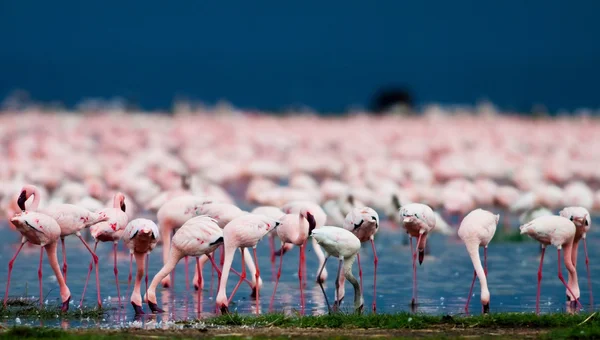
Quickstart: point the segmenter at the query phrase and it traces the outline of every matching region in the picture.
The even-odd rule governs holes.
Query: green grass
[[[502,227],[498,226],[497,230],[492,240],[493,243],[502,242],[515,242],[513,243],[534,241],[532,238],[526,235],[521,235],[520,230],[516,229],[516,230],[512,229],[507,232]]]
[[[8,299],[6,308],[0,304],[0,319],[13,318],[17,317],[45,319],[54,319],[58,317],[65,318],[83,318],[98,319],[103,317],[107,314],[109,310],[104,308],[84,308],[82,309],[71,307],[68,312],[64,313],[60,311],[60,307],[58,305],[54,306],[50,305],[41,308],[38,300],[33,300],[21,298],[17,298],[15,299]]]

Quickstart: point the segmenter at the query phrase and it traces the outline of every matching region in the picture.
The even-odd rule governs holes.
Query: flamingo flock
[[[285,254],[295,246],[299,247],[298,276],[302,313],[305,305],[303,289],[307,283],[306,246],[310,241],[319,265],[314,272],[330,312],[338,312],[345,296],[345,279],[354,287],[353,309],[359,313],[364,310],[363,277],[359,253],[363,242],[370,242],[374,257],[373,298],[376,294],[378,256],[392,256],[387,251],[377,253],[374,241],[381,227],[403,229],[410,244],[413,276],[411,305],[418,305],[417,270],[429,249],[426,241],[431,233],[455,235],[463,241],[475,271],[465,309],[467,313],[476,278],[480,279],[482,312],[489,313],[491,296],[487,280],[487,252],[499,224],[509,231],[519,221],[521,231],[541,244],[536,310],[539,314],[543,260],[547,245],[558,247],[558,277],[566,289],[567,300],[574,309],[581,305],[576,263],[579,242],[583,243],[591,305],[593,301],[586,238],[591,226],[591,213],[600,211],[600,150],[589,136],[600,130],[600,124],[586,117],[532,120],[486,112],[477,115],[461,111],[446,114],[439,108],[429,108],[422,117],[370,116],[359,114],[337,118],[322,118],[308,115],[275,117],[237,112],[180,112],[172,116],[108,112],[85,113],[9,112],[0,114],[0,159],[6,160],[0,170],[0,208],[10,227],[21,235],[21,242],[9,265],[4,304],[8,301],[11,274],[15,261],[24,244],[40,245],[39,286],[42,297],[42,264],[44,248],[59,285],[63,311],[68,310],[71,294],[68,287],[65,236],[76,235],[92,256],[81,301],[82,306],[89,278],[95,268],[97,304],[102,305],[99,275],[98,243],[110,242],[113,246],[113,266],[119,306],[121,297],[117,261],[121,239],[129,252],[128,295],[135,257],[137,270],[130,302],[136,314],[144,314],[144,301],[152,313],[163,313],[156,298],[156,288],[171,289],[176,265],[182,259],[195,258],[196,264],[192,283],[201,299],[204,285],[202,266],[209,260],[218,277],[215,310],[225,314],[240,285],[249,284],[258,314],[265,268],[258,260],[256,249],[267,236],[272,271],[277,273],[269,304],[272,311]],[[338,260],[332,308],[323,285],[328,279],[326,264],[331,256]],[[164,265],[148,285],[148,255],[160,244]],[[238,276],[237,284],[228,296],[227,289],[229,274]],[[231,266],[238,249],[242,260],[240,272]],[[63,267],[58,262],[57,243],[61,239]],[[567,281],[562,275],[561,256],[568,273]],[[146,274],[146,293],[141,293],[141,281]],[[359,280],[352,273],[354,261],[358,265]],[[483,266],[478,253],[484,247]],[[370,310],[378,310],[374,297]],[[95,240],[93,250],[85,241]],[[186,287],[190,276],[186,264]]]

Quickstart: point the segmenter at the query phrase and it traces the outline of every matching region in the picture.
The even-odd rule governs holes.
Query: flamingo
[[[244,264],[244,248],[252,247],[256,264],[256,271],[255,275],[257,280],[260,273],[257,260],[256,247],[261,239],[274,228],[278,227],[280,222],[263,215],[251,214],[245,214],[233,220],[227,224],[223,230],[224,244],[224,264],[222,270],[222,276],[219,285],[216,301],[216,307],[224,314],[229,313],[228,305],[246,276],[246,270]],[[242,270],[240,278],[228,300],[226,290],[228,276],[234,256],[235,252],[239,247],[242,258]],[[256,312],[259,313],[259,293],[257,290],[256,297]]]
[[[62,246],[63,265],[62,269],[64,280],[67,281],[67,271],[66,250],[64,240],[65,237],[73,234],[77,236],[92,255],[92,260],[96,269],[96,277],[97,299],[98,306],[101,307],[100,288],[98,268],[98,257],[83,238],[81,234],[81,230],[108,219],[108,218],[103,212],[95,213],[81,207],[70,204],[54,204],[39,211],[55,220],[61,229],[61,233],[60,238]],[[37,211],[41,197],[37,187],[30,185],[25,185],[22,189],[21,193],[17,201],[19,208],[25,212],[25,203],[33,194],[34,200],[30,208],[31,211]]]
[[[553,245],[557,247],[558,257],[558,277],[571,295],[576,298],[571,304],[580,304],[578,299],[579,295],[579,289],[576,269],[572,262],[573,241],[576,233],[576,228],[573,222],[562,216],[551,216],[541,216],[528,223],[520,226],[520,234],[526,234],[542,244],[542,250],[538,275],[538,280],[536,302],[536,313],[539,314],[539,308],[543,261],[546,245]],[[564,247],[564,257],[565,265],[569,274],[569,278],[570,286],[565,281],[562,273],[561,262],[561,251]]]
[[[432,209],[428,205],[417,203],[413,203],[402,206],[399,212],[402,219],[402,225],[406,230],[410,237],[410,246],[412,255],[413,267],[413,294],[411,304],[413,307],[417,305],[417,274],[416,268],[417,251],[419,255],[419,264],[422,264],[424,257],[424,252],[428,233],[434,229],[436,224],[436,219]],[[416,248],[413,248],[413,237],[417,238]]]
[[[320,245],[324,248],[328,255],[320,268],[320,272],[324,270],[327,259],[331,256],[338,258],[339,260],[338,272],[336,276],[336,295],[339,296],[340,281],[341,269],[344,268],[344,277],[354,286],[354,308],[357,313],[362,313],[364,301],[360,284],[352,274],[352,266],[361,246],[360,240],[351,232],[345,229],[337,227],[324,226],[318,229],[313,229],[310,234],[316,241]],[[331,310],[322,282],[318,282],[324,295],[328,308],[330,314]]]
[[[146,291],[148,288],[148,261],[149,253],[154,249],[160,238],[158,227],[153,221],[142,218],[132,220],[128,223],[122,235],[123,241],[135,258],[137,270],[136,277],[132,294],[130,300],[136,315],[143,314],[142,306],[142,300],[140,291],[141,281],[145,271],[146,275]],[[130,273],[132,268],[130,264]]]
[[[118,242],[121,238],[129,219],[126,212],[125,196],[119,192],[114,195],[112,208],[105,208],[99,212],[108,216],[108,220],[96,224],[90,227],[91,234],[95,241],[94,252],[95,253],[99,242],[113,242],[114,272],[118,297],[118,303],[121,303],[120,289],[118,279],[117,256],[117,252]],[[90,262],[80,304],[82,306],[87,286],[92,269],[93,262]]]
[[[214,267],[221,277],[219,270],[210,254],[223,243],[223,232],[215,220],[207,216],[200,215],[192,218],[185,222],[175,233],[172,240],[172,245],[168,260],[158,273],[154,277],[150,285],[147,290],[146,299],[149,307],[153,313],[161,313],[165,311],[158,307],[155,291],[158,285],[175,267],[180,260],[186,256],[192,256],[196,257],[197,267],[199,266],[199,257],[205,255],[210,259]],[[199,289],[198,293],[200,296],[201,292]],[[200,276],[199,281],[203,278]]]
[[[58,261],[57,254],[57,242],[60,236],[61,229],[57,222],[49,216],[33,211],[24,211],[15,215],[11,218],[11,222],[22,235],[21,243],[15,254],[8,263],[8,274],[5,294],[4,299],[4,306],[6,309],[11,275],[14,263],[20,251],[27,242],[36,245],[40,245],[40,257],[38,275],[40,290],[40,306],[43,306],[42,275],[42,266],[43,250],[45,249],[47,254],[48,260],[55,275],[60,288],[60,294],[62,303],[61,308],[62,313],[68,311],[71,294],[69,289],[62,275]]]
[[[576,232],[573,243],[572,262],[576,269],[577,261],[577,256],[579,241],[583,239],[584,250],[586,269],[588,283],[588,287],[590,295],[590,304],[593,308],[593,299],[592,288],[589,265],[589,259],[587,249],[586,238],[587,232],[589,232],[591,225],[590,213],[585,207],[566,207],[559,212],[559,215],[569,219],[576,225]],[[568,300],[573,298],[567,294]]]
[[[490,294],[487,284],[487,248],[495,233],[500,216],[483,209],[476,209],[467,214],[462,221],[458,230],[458,235],[464,243],[468,253],[472,261],[474,269],[473,279],[465,307],[465,312],[468,313],[468,309],[476,277],[478,277],[480,282],[481,290],[480,296],[484,314],[489,313]],[[484,267],[482,267],[479,254],[479,247],[484,247]]]
[[[270,310],[272,308],[279,280],[281,276],[282,264],[284,252],[283,250],[286,243],[291,243],[300,247],[300,251],[298,272],[298,276],[300,283],[300,294],[302,313],[304,310],[303,277],[304,249],[310,231],[315,228],[315,221],[313,216],[307,210],[302,210],[297,214],[286,214],[279,219],[280,224],[276,231],[282,243],[280,258],[279,269],[277,274],[273,293],[270,304]]]
[[[251,213],[264,215],[272,218],[278,220],[286,214],[279,208],[274,206],[259,206],[252,210]],[[275,238],[276,233],[273,229],[268,235],[269,239],[270,253],[270,258],[272,266],[272,272],[275,273],[275,242],[274,238]],[[292,248],[291,244],[289,247]],[[290,249],[284,250],[286,251]]]
[[[157,218],[160,231],[163,241],[163,264],[166,264],[169,259],[169,252],[171,240],[171,233],[173,232],[191,218],[197,215],[196,211],[203,205],[208,203],[212,203],[214,199],[207,197],[202,197],[190,195],[185,195],[183,196],[179,196],[169,200],[161,206],[157,213]],[[164,277],[161,283],[165,288],[170,287],[172,283],[170,275]],[[186,277],[188,277],[188,267],[186,264]]]
[[[378,259],[374,242],[374,236],[379,229],[379,217],[376,211],[368,207],[361,208],[354,208],[348,213],[344,221],[343,227],[356,235],[362,243],[370,241],[374,256],[374,274],[373,297],[372,310],[376,313],[376,283]],[[334,302],[334,306],[341,303],[344,297],[343,281],[343,275],[339,279],[341,283],[341,287],[340,291],[341,295],[337,297],[337,301]],[[360,262],[360,255],[358,252],[357,257],[357,261],[359,269],[360,284],[363,288],[362,275],[362,270]]]

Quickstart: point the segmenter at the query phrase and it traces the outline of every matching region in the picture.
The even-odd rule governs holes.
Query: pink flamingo
[[[164,312],[157,304],[156,294],[155,292],[158,285],[175,267],[180,260],[187,256],[192,256],[196,257],[197,267],[199,267],[199,257],[205,255],[210,259],[214,267],[221,277],[219,269],[210,254],[223,243],[223,231],[217,224],[215,220],[207,216],[198,216],[190,219],[183,224],[175,233],[172,240],[172,245],[167,262],[155,276],[147,290],[146,297],[147,303],[153,313],[160,313]],[[199,280],[202,280],[201,271],[199,271],[200,275]],[[201,295],[200,289],[197,295]]]
[[[526,234],[541,243],[542,249],[540,264],[538,272],[538,281],[536,301],[536,313],[539,314],[539,308],[543,261],[546,245],[553,245],[557,247],[558,255],[558,276],[572,297],[579,297],[579,289],[576,269],[572,262],[572,256],[573,242],[576,232],[576,228],[573,222],[566,218],[561,216],[541,216],[528,223],[520,226],[520,234]],[[565,281],[562,272],[560,257],[561,259],[561,248],[564,248],[564,257],[565,265],[569,274],[569,286]],[[577,298],[571,304],[580,304]]]
[[[63,266],[62,271],[65,282],[67,279],[67,272],[66,251],[64,237],[75,234],[81,241],[91,254],[93,263],[96,267],[96,276],[97,298],[98,306],[101,306],[100,287],[97,264],[98,264],[98,258],[81,235],[81,230],[108,219],[104,213],[95,213],[81,207],[70,204],[55,204],[40,210],[38,208],[41,198],[38,189],[32,185],[25,185],[17,201],[18,205],[22,211],[25,211],[25,203],[33,194],[34,200],[30,208],[31,211],[39,211],[44,214],[49,216],[56,221],[61,229],[60,239],[62,244]]]
[[[376,283],[378,259],[374,242],[374,236],[377,232],[379,227],[379,217],[376,211],[368,207],[361,208],[353,208],[347,215],[344,222],[343,227],[353,233],[362,243],[370,241],[374,256],[374,275],[373,296],[372,311],[376,312]],[[357,261],[359,269],[360,285],[364,288],[362,281],[362,270],[360,262],[360,254],[357,252]],[[337,299],[333,305],[340,304],[344,296],[343,285],[342,285],[341,294]],[[343,277],[338,278],[343,283]]]
[[[281,210],[288,214],[299,214],[303,210],[309,212],[315,218],[315,228],[319,228],[325,225],[327,218],[327,216],[323,209],[317,204],[311,201],[293,201],[284,205]],[[322,267],[325,260],[324,254],[321,248],[314,238],[312,241],[312,245],[319,262],[319,267]],[[317,281],[325,282],[327,275],[327,270],[324,269],[318,272]],[[305,264],[302,265],[305,269]]]
[[[244,248],[252,247],[256,264],[256,271],[255,275],[257,280],[260,273],[257,260],[256,247],[258,243],[266,234],[279,225],[279,222],[263,215],[245,214],[233,220],[225,226],[223,230],[225,259],[222,271],[222,276],[219,285],[216,301],[216,307],[224,314],[229,313],[228,305],[246,276],[246,270],[244,264]],[[226,290],[228,276],[234,256],[235,252],[240,247],[242,259],[242,270],[240,278],[231,295],[228,300]],[[256,297],[256,312],[259,313],[259,293],[257,290]]]
[[[338,258],[339,260],[338,272],[336,276],[336,295],[339,296],[340,282],[339,278],[343,266],[345,278],[354,286],[354,308],[357,313],[362,313],[364,301],[360,284],[352,274],[352,267],[354,260],[360,249],[361,243],[359,239],[351,232],[343,228],[326,226],[318,229],[313,229],[311,235],[316,241],[320,245],[324,248],[328,255],[320,268],[320,272],[324,270],[327,259],[331,256]],[[324,295],[328,308],[330,314],[331,310],[322,282],[318,282]]]
[[[273,293],[270,304],[270,309],[272,309],[273,304],[278,284],[281,276],[282,264],[284,252],[283,250],[286,243],[291,243],[300,247],[300,254],[298,272],[298,276],[300,283],[300,294],[302,313],[304,310],[303,277],[302,268],[304,261],[304,248],[310,231],[315,228],[315,221],[313,216],[307,210],[301,210],[300,214],[286,214],[279,219],[280,224],[276,231],[282,243],[279,265],[279,269],[277,274]]]
[[[436,224],[436,219],[432,209],[426,205],[418,203],[412,203],[402,207],[399,212],[402,219],[402,225],[406,230],[410,237],[410,246],[412,255],[413,267],[413,296],[411,302],[412,307],[417,306],[417,274],[416,268],[417,251],[419,256],[419,264],[422,264],[424,257],[424,252],[428,233],[434,229]],[[413,237],[417,238],[416,248],[413,248]]]
[[[38,275],[40,290],[40,305],[43,306],[42,273],[42,265],[43,251],[45,247],[50,265],[55,274],[59,285],[62,304],[60,310],[64,312],[68,311],[71,296],[70,291],[62,275],[58,261],[57,254],[57,242],[60,236],[61,231],[57,222],[47,215],[35,212],[23,211],[22,213],[18,213],[11,218],[11,222],[22,235],[21,243],[15,254],[9,262],[8,267],[8,275],[4,301],[4,307],[6,308],[12,270],[17,256],[26,242],[36,245],[40,245],[40,257]]]
[[[274,206],[259,206],[252,210],[251,213],[264,215],[271,218],[278,220],[286,214],[279,208]],[[275,273],[275,238],[276,232],[273,230],[268,234],[270,250],[270,256],[272,267],[272,272]],[[289,247],[291,248],[291,244]],[[286,249],[286,251],[290,249]]]
[[[133,291],[130,300],[136,315],[143,314],[142,306],[142,299],[140,291],[141,281],[145,272],[146,292],[148,289],[148,258],[149,254],[155,247],[160,237],[159,231],[157,225],[152,221],[147,219],[139,218],[129,222],[122,235],[124,242],[136,259],[137,272]],[[132,269],[130,265],[130,271]]]
[[[474,269],[473,279],[465,307],[465,312],[468,313],[468,309],[476,277],[479,278],[481,289],[481,301],[484,314],[489,313],[490,294],[487,284],[487,248],[495,233],[500,216],[483,209],[476,209],[465,216],[460,225],[458,231],[458,235],[465,244],[468,253],[472,261]],[[484,267],[482,267],[479,254],[479,247],[484,247]]]
[[[577,255],[579,242],[582,238],[583,240],[586,268],[588,284],[588,288],[590,293],[590,304],[593,308],[593,299],[592,288],[589,265],[589,260],[586,241],[586,236],[591,226],[591,222],[590,215],[587,209],[583,207],[567,207],[560,211],[559,215],[569,219],[576,225],[576,231],[575,236],[573,241],[572,262],[576,269],[577,261]],[[571,300],[573,297],[567,294],[568,299]],[[574,300],[580,297],[574,297]]]
[[[169,252],[171,240],[171,234],[188,220],[193,217],[198,215],[197,211],[202,205],[213,202],[212,198],[187,195],[183,196],[179,196],[169,200],[161,206],[157,213],[157,218],[160,231],[162,237],[163,259],[163,264],[166,264],[169,259]],[[171,275],[164,277],[161,283],[165,288],[170,287],[172,283]],[[188,267],[186,264],[186,277],[188,277]]]
[[[114,272],[118,296],[118,302],[120,306],[121,300],[120,289],[118,280],[117,253],[118,241],[121,239],[123,232],[127,225],[129,219],[126,212],[125,196],[120,192],[115,194],[113,201],[113,207],[104,209],[99,212],[107,216],[108,220],[96,224],[90,227],[91,234],[95,241],[94,252],[95,253],[99,242],[113,242]],[[82,306],[83,300],[92,269],[93,262],[90,262],[87,276],[83,291],[82,297],[79,305]]]

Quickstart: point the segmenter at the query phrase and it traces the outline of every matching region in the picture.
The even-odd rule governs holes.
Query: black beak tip
[[[356,311],[358,315],[362,314],[364,307],[364,305],[360,305],[357,309]]]
[[[68,311],[69,307],[70,299],[71,301],[71,296],[69,296],[67,300],[62,303],[61,308],[61,312],[63,312],[63,313]]]
[[[220,311],[221,309],[221,314],[226,315],[226,314],[230,314],[228,307],[228,306],[223,305],[222,307],[221,305]]]
[[[156,314],[157,313],[163,313],[164,311],[155,303],[149,301],[148,304],[149,308],[151,309],[152,313]]]
[[[488,303],[484,305],[483,306],[483,314],[489,314],[489,303]]]
[[[146,314],[143,311],[142,307],[138,305],[137,305],[133,302],[131,302],[132,305],[134,309],[136,315]]]
[[[255,287],[251,289],[253,290],[252,291],[250,297],[252,298],[256,298],[257,294],[257,288]]]
[[[23,211],[26,211],[25,203],[27,199],[25,190],[24,192],[23,190],[20,194],[18,199],[17,202],[18,207]]]
[[[423,260],[424,260],[425,252],[424,250],[419,250],[418,258],[420,266],[422,264]]]

